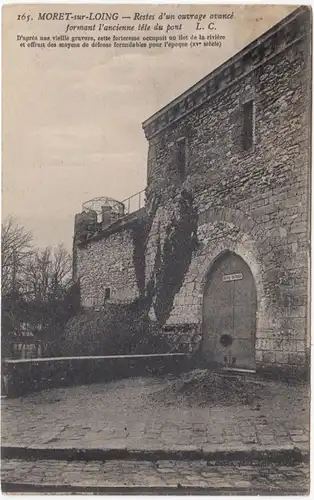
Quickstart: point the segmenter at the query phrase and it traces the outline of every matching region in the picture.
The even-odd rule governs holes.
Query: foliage
[[[164,242],[163,251],[158,257],[160,263],[156,269],[155,303],[154,307],[157,319],[160,324],[164,324],[168,318],[172,308],[174,297],[179,291],[190,264],[193,250],[195,250],[197,222],[197,215],[192,205],[192,200],[188,194],[183,192],[179,204],[179,213],[178,217],[173,219],[167,228],[167,235]]]
[[[166,234],[162,242],[159,235],[152,277],[145,287],[145,256],[150,230],[159,205],[159,199],[155,200],[147,217],[138,221],[133,231],[133,261],[141,298],[128,305],[107,303],[103,311],[80,312],[79,285],[71,283],[72,259],[62,244],[54,248],[37,249],[32,246],[32,236],[20,223],[11,217],[4,222],[2,230],[3,259],[2,272],[4,277],[2,326],[3,330],[3,342],[8,342],[21,334],[22,326],[26,324],[29,331],[44,344],[46,356],[61,355],[108,355],[134,353],[158,353],[167,352],[171,350],[164,336],[159,333],[169,317],[175,295],[179,290],[189,266],[196,243],[197,216],[191,196],[183,190],[177,202],[177,211],[166,227]],[[153,303],[158,323],[153,324],[147,315]]]
[[[150,210],[146,212],[146,215],[137,220],[132,228],[133,244],[133,263],[138,286],[141,298],[147,296],[147,290],[145,290],[145,256],[149,235],[153,222],[155,216],[160,203],[160,196],[155,196],[153,200],[150,203]],[[147,305],[147,299],[145,303]]]
[[[85,311],[70,319],[66,326],[62,346],[62,354],[71,356],[80,355],[111,355],[141,353],[166,353],[172,350],[160,327],[165,324],[172,308],[174,296],[179,290],[190,263],[193,251],[196,244],[196,227],[197,215],[190,195],[182,190],[178,203],[177,216],[170,221],[166,229],[166,236],[162,245],[158,237],[153,276],[145,286],[145,255],[150,229],[159,204],[154,205],[153,210],[144,218],[139,220],[133,229],[133,261],[140,293],[140,298],[131,304],[121,304],[107,303],[104,309],[100,311]],[[156,323],[150,322],[148,314],[153,302],[157,321]]]
[[[103,355],[136,354],[167,353],[170,349],[165,339],[150,321],[142,306],[141,301],[137,300],[131,304],[108,304],[104,310],[100,311],[88,311],[82,312],[71,319],[66,326],[62,348],[63,354],[71,356],[80,355]]]
[[[166,235],[162,245],[159,238],[157,242],[157,249],[154,266],[154,271],[151,278],[146,287],[146,293],[148,308],[153,301],[157,320],[160,325],[164,325],[170,314],[173,304],[174,296],[179,291],[191,261],[193,251],[196,249],[197,241],[196,233],[197,229],[197,213],[193,205],[192,197],[184,189],[178,202],[178,212],[177,216],[172,218],[166,228]]]
[[[62,244],[53,248],[47,247],[42,250],[38,249],[34,250],[27,261],[24,267],[24,293],[29,299],[43,302],[62,298],[71,282],[71,276],[72,262],[71,257]]]
[[[63,245],[59,245],[53,248],[38,249],[32,246],[32,235],[14,217],[8,217],[2,224],[2,349],[5,356],[10,355],[10,347],[14,340],[19,340],[23,336],[34,336],[36,341],[40,341],[48,352],[53,345],[55,350],[60,336],[68,319],[78,310],[77,285],[73,287],[71,283],[71,257]]]
[[[22,287],[23,281],[23,272],[27,261],[32,251],[32,234],[24,228],[17,219],[12,216],[8,216],[2,223],[1,232],[1,279],[2,296],[8,295],[14,290],[18,290]]]

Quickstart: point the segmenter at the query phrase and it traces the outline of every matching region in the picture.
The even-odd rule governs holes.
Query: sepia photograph
[[[310,495],[310,479],[311,231],[312,11],[308,5],[222,4],[81,4],[7,4],[2,7],[2,95],[1,360],[1,487],[3,494],[270,495]]]

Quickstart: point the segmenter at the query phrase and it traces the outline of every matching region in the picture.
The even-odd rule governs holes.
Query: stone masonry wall
[[[134,265],[133,260],[133,237],[130,229],[120,229],[119,231],[98,240],[92,240],[83,246],[77,247],[77,276],[80,280],[81,296],[81,302],[82,306],[100,308],[104,303],[105,289],[110,287],[110,300],[125,302],[130,302],[136,298],[139,294]]]
[[[198,214],[197,247],[193,252],[189,269],[173,302],[173,307],[165,325],[165,332],[176,340],[181,335],[196,348],[200,343],[202,331],[202,302],[206,276],[214,259],[224,250],[231,250],[239,254],[250,267],[256,282],[258,301],[256,343],[256,361],[259,366],[282,365],[298,366],[305,364],[309,347],[308,322],[309,221],[309,178],[310,144],[309,140],[311,99],[310,90],[310,38],[297,37],[278,52],[272,51],[263,64],[258,64],[247,74],[235,80],[205,103],[149,138],[147,202],[159,198],[159,204],[148,241],[148,253],[146,257],[146,272],[148,277],[153,269],[154,249],[163,236],[174,209],[172,201],[183,188],[190,194]],[[243,124],[243,104],[251,98],[254,102],[254,127],[253,147],[248,150],[243,149],[241,133]],[[187,141],[187,161],[185,179],[180,178],[174,152],[176,141],[183,136]]]

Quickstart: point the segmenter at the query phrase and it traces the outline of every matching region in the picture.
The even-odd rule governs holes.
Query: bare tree
[[[60,290],[67,290],[69,285],[72,281],[72,258],[71,256],[63,244],[60,244],[54,248],[52,254],[52,261],[51,268],[53,278],[52,281],[52,287],[49,288],[53,293],[57,293],[59,289]]]
[[[32,235],[17,219],[12,216],[8,216],[2,223],[1,238],[2,279],[2,295],[8,295],[13,292],[19,291],[22,285],[23,280],[22,275],[25,264],[32,251]]]
[[[42,250],[35,250],[27,262],[24,270],[25,292],[26,298],[44,302],[53,299],[61,298],[68,288],[71,281],[71,268],[72,264],[71,257],[64,245],[61,244],[53,248],[47,247]]]
[[[55,247],[47,247],[43,249],[38,249],[32,246],[32,235],[18,220],[11,216],[4,220],[2,224],[2,326],[2,342],[3,352],[10,356],[13,352],[13,348],[17,344],[16,339],[29,335],[35,338],[36,347],[40,345],[46,353],[49,345],[50,353],[59,348],[59,339],[69,315],[73,314],[71,279],[72,258],[62,243]]]

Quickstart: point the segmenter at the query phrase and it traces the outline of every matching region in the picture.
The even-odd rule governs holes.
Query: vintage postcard
[[[1,360],[2,432],[2,491],[8,493],[270,495],[309,495],[310,367],[310,219],[312,68],[312,12],[308,5],[128,4],[81,4],[6,4],[2,10],[2,282],[2,356]]]

